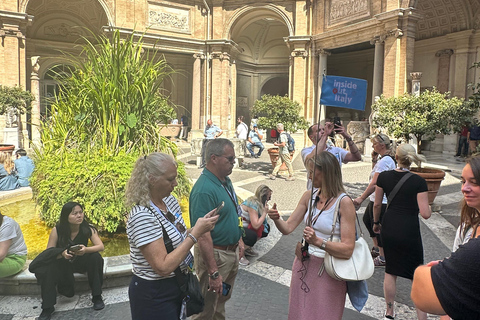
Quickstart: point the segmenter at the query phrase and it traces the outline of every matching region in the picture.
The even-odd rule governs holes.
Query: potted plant
[[[11,87],[0,85],[0,115],[6,115],[7,117],[6,121],[7,127],[18,127],[18,133],[19,147],[23,147],[23,127],[21,119],[21,115],[30,112],[32,107],[31,104],[35,99],[33,95],[28,91],[23,90],[22,88],[17,86]],[[6,147],[12,151],[16,147],[12,145],[2,145],[1,147]]]
[[[382,95],[380,98],[372,107],[374,114],[372,127],[386,129],[388,133],[398,139],[402,139],[408,141],[414,136],[417,140],[417,147],[418,153],[421,153],[421,147],[422,139],[433,141],[437,134],[450,134],[454,130],[458,130],[467,120],[471,120],[474,114],[478,111],[479,107],[473,103],[464,101],[464,99],[455,97],[449,98],[449,93],[441,93],[434,88],[432,91],[426,90],[419,95],[414,95],[406,93],[403,96],[387,98]],[[410,170],[426,179],[429,191],[429,202],[432,203],[437,193],[445,174],[442,170],[420,167]]]
[[[274,129],[278,123],[283,123],[286,132],[293,133],[299,130],[304,130],[308,128],[308,123],[300,114],[302,107],[297,101],[293,101],[287,96],[282,96],[276,95],[274,96],[266,94],[261,97],[261,99],[256,100],[251,111],[253,114],[258,116],[258,127],[265,130]],[[273,168],[275,165],[279,155],[279,151],[277,147],[267,149],[270,156]],[[280,168],[286,170],[285,165],[284,168]]]

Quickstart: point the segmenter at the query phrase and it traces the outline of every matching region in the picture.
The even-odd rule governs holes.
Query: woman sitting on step
[[[68,202],[62,208],[59,221],[51,231],[46,249],[29,265],[30,272],[34,273],[41,286],[42,310],[39,320],[49,320],[54,310],[57,292],[67,297],[73,297],[75,293],[74,288],[74,272],[87,274],[89,285],[92,291],[93,310],[100,310],[105,307],[102,297],[103,271],[104,261],[99,252],[104,250],[104,246],[98,234],[98,230],[86,221],[82,205],[76,202]],[[92,246],[87,246],[90,239]]]
[[[13,275],[21,271],[26,261],[27,253],[27,249],[22,232],[18,223],[11,218],[0,213],[0,278],[2,278]]]

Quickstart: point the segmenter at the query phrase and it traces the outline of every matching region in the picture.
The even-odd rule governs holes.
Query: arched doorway
[[[288,77],[274,77],[265,82],[262,87],[260,93],[260,97],[264,95],[264,94],[275,95],[284,96],[288,94]]]
[[[37,98],[40,103],[38,110],[32,117],[31,123],[39,124],[42,117],[48,116],[49,100],[55,96],[58,91],[58,85],[55,80],[55,74],[65,72],[64,65],[68,59],[65,54],[79,54],[80,48],[75,45],[83,41],[82,37],[93,39],[92,35],[101,33],[104,26],[112,25],[104,6],[97,0],[64,1],[60,7],[56,0],[30,0],[25,5],[25,12],[34,17],[32,25],[27,27],[26,38],[26,60],[28,61],[33,57],[38,57],[36,71],[40,79],[38,85],[38,78],[35,86],[27,80],[27,86]],[[30,79],[33,67],[27,62],[26,79]],[[32,126],[28,126],[29,138],[38,141],[39,137],[32,137]]]
[[[243,116],[247,124],[251,118],[250,110],[256,100],[260,98],[262,93],[283,94],[288,93],[289,56],[291,51],[283,39],[291,35],[292,29],[290,22],[283,13],[271,5],[258,8],[251,8],[243,13],[239,12],[231,25],[230,38],[244,50],[237,56],[236,63],[237,72],[236,103],[236,116]],[[278,88],[274,86],[280,84]]]

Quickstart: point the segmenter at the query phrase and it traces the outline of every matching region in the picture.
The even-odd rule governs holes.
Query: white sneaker
[[[259,255],[255,250],[254,252],[253,248],[249,247],[250,248],[246,248],[244,252],[245,256],[257,257]]]
[[[250,264],[249,260],[244,257],[243,257],[239,260],[239,264],[243,266],[248,266]]]

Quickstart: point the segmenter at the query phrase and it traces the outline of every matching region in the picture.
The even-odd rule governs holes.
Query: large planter
[[[159,124],[160,128],[160,134],[165,137],[174,138],[178,138],[183,125],[179,124],[169,124],[167,125],[163,124]]]
[[[12,154],[14,149],[15,149],[15,145],[9,144],[0,144],[0,151],[4,151],[9,153]]]
[[[438,192],[441,183],[445,176],[445,172],[441,170],[437,169],[427,168],[411,168],[411,172],[416,174],[422,177],[426,180],[428,189],[428,198],[429,204],[433,204],[435,198]]]
[[[275,147],[267,149],[268,154],[269,154],[273,169],[274,168],[275,168],[277,161],[279,157],[279,149],[278,147]],[[288,169],[285,163],[282,163],[281,167],[280,167],[279,171],[288,171]],[[293,155],[293,153],[290,153],[290,159],[292,159]]]

